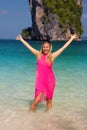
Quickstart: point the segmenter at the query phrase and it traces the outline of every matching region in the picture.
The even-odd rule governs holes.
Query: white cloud
[[[87,20],[87,14],[84,14],[82,15],[83,19]]]
[[[9,14],[8,13],[8,11],[4,9],[0,9],[0,14],[5,15]]]

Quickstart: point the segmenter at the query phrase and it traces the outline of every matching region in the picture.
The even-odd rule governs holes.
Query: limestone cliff
[[[57,14],[55,13],[51,13],[48,8],[47,10],[46,10],[43,4],[43,0],[29,0],[30,9],[32,21],[32,28],[31,26],[32,30],[31,32],[32,38],[34,38],[40,40],[46,39],[55,40],[64,40],[69,38],[71,34],[70,28],[69,24],[64,31],[63,27],[66,26],[66,23],[65,25],[61,27],[59,23],[59,18]],[[82,0],[76,0],[78,5],[82,6]]]

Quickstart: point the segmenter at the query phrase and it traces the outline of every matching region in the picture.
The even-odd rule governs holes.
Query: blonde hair
[[[45,43],[49,44],[50,49],[48,54],[47,55],[47,60],[50,61],[52,60],[52,44],[48,41],[44,41],[44,42],[41,47],[39,55],[39,57],[41,57],[43,53],[43,46]]]

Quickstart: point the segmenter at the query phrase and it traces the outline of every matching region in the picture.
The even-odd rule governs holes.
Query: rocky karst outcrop
[[[45,10],[44,5],[43,7],[43,3],[42,1],[44,0],[29,0],[30,9],[32,21],[32,26],[31,37],[39,40],[47,39],[54,40],[64,40],[69,38],[71,34],[70,29],[69,27],[68,29],[68,25],[66,31],[63,31],[63,27],[60,27],[59,23],[58,16],[57,14],[52,14],[52,12],[51,14],[49,10]],[[77,0],[77,4],[81,6],[82,6],[82,0]]]

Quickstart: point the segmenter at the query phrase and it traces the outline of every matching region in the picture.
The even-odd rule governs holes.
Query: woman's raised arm
[[[77,38],[77,34],[73,34],[75,35],[72,35],[70,39],[62,46],[64,47],[62,47],[56,51],[52,54],[52,58],[53,60],[61,54],[70,44],[73,40]]]
[[[18,40],[22,42],[36,57],[39,53],[39,51],[35,49],[28,43],[23,39],[21,35],[20,35],[16,37],[16,40]]]

